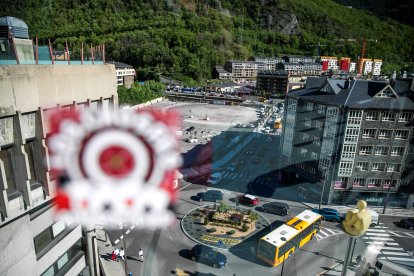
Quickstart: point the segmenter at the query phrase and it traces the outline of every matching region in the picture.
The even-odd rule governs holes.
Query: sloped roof
[[[355,80],[349,81],[349,86],[345,89],[345,80],[338,80],[322,78],[308,78],[305,87],[291,92],[288,96],[300,98],[305,98],[310,101],[325,103],[331,105],[344,105],[352,108],[365,109],[407,110],[414,110],[414,92],[409,89],[409,83],[397,80],[392,86],[399,98],[383,98],[375,97],[375,95],[387,86],[390,83],[386,81]],[[332,93],[328,93],[321,90],[324,85],[325,81],[329,83],[336,94]]]

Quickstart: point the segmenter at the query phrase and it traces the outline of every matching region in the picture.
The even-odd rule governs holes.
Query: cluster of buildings
[[[308,77],[303,88],[292,91],[286,95],[282,149],[282,183],[298,184],[301,188],[301,193],[318,200],[323,190],[323,202],[327,204],[353,205],[360,199],[366,200],[369,205],[380,206],[387,204],[393,206],[413,208],[414,198],[414,78],[405,76],[401,78],[394,78],[389,81],[379,81],[360,79],[336,79],[324,77]]]
[[[98,109],[111,109],[118,105],[116,72],[114,65],[104,64],[102,60],[89,60],[60,62],[54,59],[49,47],[37,47],[28,36],[27,25],[21,20],[11,17],[2,17],[0,21],[0,42],[1,46],[0,57],[0,84],[1,90],[0,113],[0,227],[1,260],[0,275],[100,275],[98,262],[96,245],[91,238],[94,234],[93,228],[87,229],[55,219],[54,215],[53,200],[56,194],[57,176],[50,171],[48,150],[45,140],[50,131],[47,121],[48,116],[57,109],[70,110],[87,108]],[[95,58],[104,54],[96,52]]]
[[[238,61],[232,60],[225,63],[224,67],[216,66],[214,70],[214,77],[226,81],[232,81],[238,83],[247,83],[256,82],[256,86],[257,90],[263,90],[271,94],[285,94],[290,90],[303,87],[305,81],[308,76],[318,76],[339,73],[343,75],[356,74],[361,71],[359,75],[368,76],[379,76],[381,73],[382,60],[378,59],[360,59],[358,63],[352,62],[350,58],[343,57],[339,59],[336,57],[322,56],[317,59],[311,57],[292,55],[285,55],[281,58],[271,57],[252,57],[245,61]]]

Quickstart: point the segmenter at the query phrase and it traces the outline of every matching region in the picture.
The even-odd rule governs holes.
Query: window
[[[340,162],[339,173],[337,174],[346,175],[350,174],[352,173],[352,169],[353,163],[352,161],[342,161]]]
[[[399,113],[398,120],[398,122],[409,122],[411,120],[412,114],[408,112],[401,112],[403,113]]]
[[[403,147],[392,147],[391,152],[391,156],[403,156],[404,154],[404,152],[405,148]]]
[[[390,183],[391,183],[391,179],[385,179],[384,181],[383,188],[389,188]],[[393,179],[392,182],[391,186],[390,188],[394,188],[398,185],[398,181],[397,179]]]
[[[50,267],[47,270],[40,275],[43,276],[47,276],[58,275],[60,271],[64,270],[66,265],[77,257],[81,253],[83,253],[82,248],[82,243],[80,238],[76,243],[71,246],[68,251],[67,251]]]
[[[380,129],[378,132],[378,138],[381,139],[391,139],[392,135],[392,130],[384,129]]]
[[[388,155],[388,153],[389,147],[383,146],[376,146],[375,151],[375,155]]]
[[[359,154],[364,155],[372,154],[373,146],[361,146],[360,149]]]
[[[408,139],[409,135],[409,131],[407,130],[396,130],[395,132],[394,139],[401,139],[405,140]]]
[[[311,152],[311,159],[314,160],[318,160],[319,156],[317,153],[313,152]]]
[[[383,112],[381,113],[382,121],[395,121],[395,115],[397,115],[393,112],[386,111],[388,112]]]
[[[414,154],[414,147],[408,147],[407,154],[410,155]]]
[[[311,136],[307,133],[303,133],[302,138],[303,141],[308,141],[310,137]]]
[[[389,163],[387,168],[387,172],[401,172],[402,164],[398,163]]]
[[[365,118],[368,121],[378,121],[379,119],[379,112],[377,111],[367,111]]]
[[[382,179],[372,178],[368,180],[368,187],[380,187],[381,185]]]
[[[356,187],[361,186],[365,186],[365,178],[354,178],[353,183],[354,188],[356,185]]]
[[[355,156],[356,149],[356,145],[351,144],[345,144],[344,147],[343,145],[342,158],[354,158]]]
[[[313,144],[320,146],[321,142],[321,138],[316,136],[314,136],[313,139]]]
[[[305,110],[312,111],[313,111],[314,104],[310,102],[306,102],[305,108],[307,109]]]
[[[314,127],[320,129],[324,128],[323,127],[323,122],[318,120],[315,120],[314,123]]]
[[[0,149],[0,158],[3,163],[5,175],[6,175],[6,179],[8,187],[7,190],[7,194],[11,194],[17,191],[14,174],[14,161],[12,157],[12,147],[10,147],[6,149]]]
[[[356,170],[359,171],[368,171],[369,167],[369,162],[361,161],[359,162],[357,162]]]
[[[364,129],[363,131],[362,138],[376,138],[376,129]]]
[[[27,154],[28,164],[29,169],[30,173],[29,177],[30,181],[30,184],[38,183],[39,182],[37,177],[36,168],[35,156],[34,155],[36,151],[35,150],[35,140],[34,140],[27,142],[24,146],[25,153]]]
[[[375,95],[375,97],[386,98],[396,97],[395,93],[394,93],[389,87],[385,89]]]
[[[307,152],[307,149],[303,148],[300,149],[300,153],[302,156],[306,156]]]
[[[323,105],[318,104],[317,107],[316,112],[317,110],[317,113],[323,114],[325,111],[325,106]]]
[[[359,127],[348,126],[346,129],[345,137],[345,141],[350,142],[357,142],[358,140],[359,131]]]
[[[362,111],[356,110],[350,110],[348,114],[348,124],[360,124],[361,122]]]
[[[47,228],[35,237],[34,238],[35,250],[36,254],[38,254],[47,246],[60,234],[61,234],[66,227],[65,223],[63,221],[59,221]]]
[[[311,119],[306,118],[304,121],[305,126],[310,127],[311,127],[312,123]]]
[[[384,171],[385,169],[385,163],[379,163],[373,162],[375,163],[372,163],[371,171]]]

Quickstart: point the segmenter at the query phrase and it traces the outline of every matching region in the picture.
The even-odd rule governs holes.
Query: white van
[[[374,227],[378,225],[379,223],[379,214],[375,211],[370,209],[366,209],[371,213],[371,222],[370,227]]]
[[[222,178],[222,177],[221,173],[217,172],[212,174],[211,174],[208,180],[207,181],[208,184],[213,185],[217,184]]]

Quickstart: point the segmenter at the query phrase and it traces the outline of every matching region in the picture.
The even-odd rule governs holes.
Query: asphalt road
[[[271,222],[285,222],[308,207],[298,200],[299,192],[296,187],[283,185],[278,181],[274,172],[278,169],[280,153],[280,135],[261,133],[256,139],[227,163],[237,162],[233,171],[229,170],[227,165],[215,169],[223,174],[223,180],[213,187],[189,183],[181,181],[179,186],[180,192],[177,208],[177,222],[168,229],[152,231],[129,227],[128,233],[125,237],[128,269],[135,275],[173,275],[176,268],[182,269],[194,275],[280,275],[282,266],[270,267],[257,259],[256,255],[257,241],[246,241],[236,250],[220,250],[227,257],[228,263],[226,267],[217,269],[193,261],[188,258],[188,252],[196,243],[186,236],[180,228],[180,219],[189,211],[203,204],[191,198],[198,193],[210,189],[220,189],[224,194],[224,200],[229,204],[235,204],[236,196],[243,193],[250,193],[258,196],[261,204],[275,200],[288,202],[290,206],[290,213],[286,218],[266,213],[262,214]],[[284,275],[315,275],[343,260],[346,250],[347,238],[335,223],[325,222],[317,237],[296,252],[292,257],[285,261],[284,268]],[[237,121],[243,124],[251,122],[252,116],[258,116],[254,109],[249,110],[250,114],[244,115],[241,109],[232,107],[225,113],[215,114],[211,105],[196,104],[204,109],[193,109],[191,104],[183,104],[180,108],[185,119],[183,129],[195,125],[198,134],[182,134],[189,136],[198,136],[201,143],[206,143],[209,138],[208,134],[215,134],[226,129]],[[384,217],[380,226],[370,230],[370,234],[360,238],[355,247],[354,256],[365,253],[375,237],[384,237],[390,239],[388,244],[383,242],[380,246],[380,257],[391,258],[405,258],[405,263],[409,263],[414,260],[409,256],[409,252],[414,250],[414,231],[404,230],[393,223],[401,218]],[[118,247],[123,246],[122,230],[111,230],[107,232],[111,239]],[[183,141],[183,152],[190,150],[195,145]],[[137,257],[139,248],[144,250],[144,263],[140,262]],[[211,117],[211,121],[202,121],[207,111]],[[244,131],[249,131],[232,128],[231,132]],[[397,256],[391,253],[397,251]],[[271,141],[266,139],[271,136]],[[254,160],[257,155],[258,161]]]

